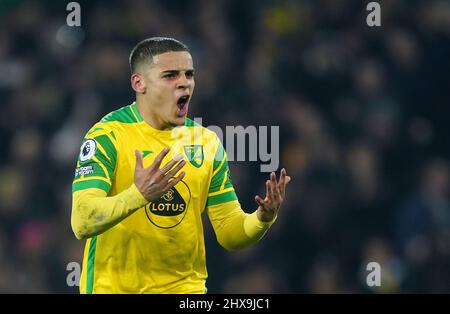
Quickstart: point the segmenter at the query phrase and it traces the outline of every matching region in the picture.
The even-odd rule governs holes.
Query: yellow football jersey
[[[184,126],[177,127],[170,131],[162,131],[153,128],[143,120],[138,111],[135,103],[110,113],[88,131],[82,144],[72,187],[72,193],[89,188],[98,188],[107,192],[108,196],[113,196],[130,187],[133,182],[136,160],[134,151],[138,148],[142,152],[144,167],[148,167],[165,146],[171,149],[161,164],[164,165],[176,155],[182,153],[187,162],[183,169],[186,173],[184,179],[157,200],[148,204],[105,232],[87,240],[84,254],[80,287],[81,293],[135,293],[140,292],[163,293],[204,293],[207,275],[202,221],[201,216],[206,207],[236,200],[237,198],[229,176],[228,164],[223,146],[215,133],[188,119]]]

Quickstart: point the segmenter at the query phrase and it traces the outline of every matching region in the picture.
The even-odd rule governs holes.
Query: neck
[[[143,120],[148,124],[155,129],[163,131],[173,129],[173,126],[164,122],[163,120],[159,118],[156,114],[151,111],[151,106],[150,104],[145,102],[145,100],[137,98],[136,101],[136,106]]]

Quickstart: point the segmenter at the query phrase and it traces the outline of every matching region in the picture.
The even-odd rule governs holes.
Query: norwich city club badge
[[[192,165],[198,168],[202,166],[204,158],[203,150],[203,146],[201,145],[185,145],[184,148],[185,153],[188,159]]]

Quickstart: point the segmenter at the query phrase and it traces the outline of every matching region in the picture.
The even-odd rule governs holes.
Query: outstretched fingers
[[[278,185],[282,199],[284,199],[285,195],[285,189],[287,184],[291,181],[291,177],[287,175],[286,169],[284,167],[281,171],[279,183]]]
[[[142,169],[143,167],[143,161],[141,152],[139,150],[135,149],[136,164],[135,169]]]
[[[165,178],[167,178],[167,181],[171,179],[170,178],[174,177],[181,169],[182,168],[186,165],[186,161],[183,160],[179,162],[173,169],[166,173]]]
[[[262,221],[271,221],[277,214],[279,210],[284,199],[285,193],[285,187],[291,179],[286,173],[284,167],[281,171],[279,181],[277,182],[276,174],[273,171],[269,176],[269,180],[266,181],[266,196],[264,200],[258,195],[255,196],[255,201],[259,206],[257,211],[258,213],[258,218]]]
[[[277,181],[276,176],[274,172],[272,172],[270,177],[271,179],[271,183],[272,197],[273,199],[277,204],[281,202],[281,195],[279,187]],[[279,206],[278,204],[277,207]]]
[[[168,191],[169,190],[173,187],[184,178],[185,174],[185,173],[183,170],[177,177],[172,180],[169,181],[166,185],[164,189],[164,191]]]
[[[258,195],[256,195],[255,198],[255,200],[259,206],[263,208],[265,207],[265,203],[263,199]]]
[[[172,169],[173,166],[183,158],[182,154],[178,154],[163,167],[162,166],[161,171],[162,175],[165,175],[168,171]]]
[[[154,171],[159,169],[162,161],[166,155],[167,155],[170,150],[170,148],[166,147],[158,154],[154,161],[149,168],[150,169]]]

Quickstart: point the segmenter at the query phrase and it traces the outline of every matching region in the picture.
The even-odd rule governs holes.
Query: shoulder
[[[132,123],[132,118],[132,114],[130,106],[125,106],[109,113],[103,117],[90,128],[87,132],[84,137],[84,142],[89,141],[94,141],[98,144],[102,143],[104,145],[112,148],[116,146],[118,134],[120,133],[121,123]]]
[[[133,104],[122,107],[105,115],[99,122],[99,123],[108,124],[120,123],[124,124],[131,123],[136,123],[140,122],[139,116],[133,102]]]
[[[95,137],[101,135],[110,135],[115,140],[117,135],[124,124],[138,123],[139,119],[133,109],[133,104],[131,105],[124,106],[107,114],[104,116],[87,131],[86,137]]]

